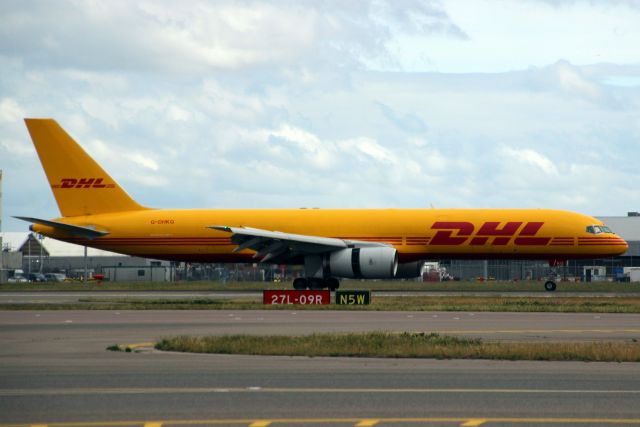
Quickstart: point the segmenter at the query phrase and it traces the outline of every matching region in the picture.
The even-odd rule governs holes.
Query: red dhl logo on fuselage
[[[475,228],[474,224],[469,222],[435,222],[430,228],[434,230],[438,230],[434,236],[429,241],[428,245],[460,245],[467,243],[472,246],[480,246],[485,245],[491,240],[490,244],[495,246],[506,245],[515,237],[514,242],[517,245],[537,246],[542,245],[546,245],[551,241],[551,237],[536,237],[538,232],[544,224],[544,222],[508,222],[504,223],[498,222],[487,222],[483,223],[474,235]]]
[[[103,184],[103,178],[62,178],[59,184],[52,185],[52,188],[70,189],[73,188],[113,188],[116,186],[113,184]]]

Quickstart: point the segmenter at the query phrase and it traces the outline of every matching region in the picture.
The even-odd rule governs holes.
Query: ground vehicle
[[[44,275],[47,282],[61,282],[65,281],[66,277],[66,275],[61,273],[47,273]]]
[[[12,269],[14,270],[9,270],[11,275],[12,276],[8,278],[8,283],[24,283],[28,281],[26,277],[24,275],[24,271],[21,269]]]
[[[30,282],[44,282],[46,281],[46,277],[43,274],[39,273],[29,273],[27,277],[27,280]]]
[[[25,276],[20,275],[15,275],[11,277],[8,280],[9,283],[25,283],[29,281],[24,277]]]

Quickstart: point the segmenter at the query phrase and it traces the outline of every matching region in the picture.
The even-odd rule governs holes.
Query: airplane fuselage
[[[237,245],[233,244],[229,234],[208,228],[217,225],[263,229],[297,234],[386,243],[397,250],[400,263],[421,260],[450,258],[457,259],[537,259],[560,260],[609,257],[625,252],[628,246],[623,239],[612,233],[603,232],[595,234],[586,230],[595,225],[602,225],[601,221],[589,216],[567,211],[540,209],[253,209],[194,209],[190,210],[149,209],[134,211],[61,218],[55,221],[92,228],[110,233],[105,236],[92,239],[80,238],[43,225],[33,224],[32,230],[57,239],[115,252],[158,259],[197,262],[256,262],[252,249],[233,252]]]

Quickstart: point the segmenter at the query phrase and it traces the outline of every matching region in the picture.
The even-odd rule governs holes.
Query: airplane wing
[[[209,226],[208,228],[214,229],[232,234],[231,241],[239,246],[232,252],[238,252],[245,249],[250,249],[256,251],[254,258],[261,258],[259,262],[268,262],[277,263],[299,255],[320,254],[351,247],[389,246],[387,244],[374,242],[367,242],[334,238],[287,233],[276,231],[271,231],[247,227]]]
[[[48,226],[68,233],[72,235],[92,239],[110,234],[108,232],[98,231],[93,228],[73,225],[54,221],[28,217],[13,216],[14,218],[37,224]]]

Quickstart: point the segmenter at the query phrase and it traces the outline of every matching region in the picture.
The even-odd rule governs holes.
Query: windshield
[[[609,227],[602,225],[591,225],[586,227],[586,232],[589,233],[593,234],[608,233],[613,233],[613,232]]]

